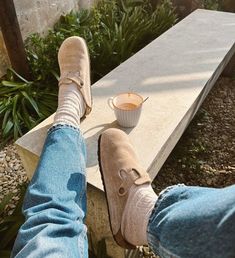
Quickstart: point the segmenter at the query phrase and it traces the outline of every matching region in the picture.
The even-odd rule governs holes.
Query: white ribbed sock
[[[133,185],[130,190],[127,202],[122,216],[121,229],[123,235],[126,240],[130,243],[137,246],[147,244],[147,228],[150,216],[158,197],[153,190],[150,184],[146,184],[138,186]]]
[[[60,124],[66,124],[71,125],[75,127],[79,127],[80,123],[80,119],[85,113],[85,108],[86,108],[84,100],[82,95],[78,89],[78,86],[74,83],[66,84],[68,83],[64,84],[61,84],[59,87],[58,106],[54,120],[54,121],[53,125]]]

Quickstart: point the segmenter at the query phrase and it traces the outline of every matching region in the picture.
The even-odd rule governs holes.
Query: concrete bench
[[[82,122],[81,127],[86,141],[88,153],[87,171],[88,189],[88,209],[87,224],[90,230],[94,243],[106,237],[107,244],[113,242],[110,233],[107,212],[100,175],[97,162],[97,139],[102,131],[110,127],[118,127],[113,113],[107,104],[107,98],[121,92],[132,90],[137,92],[150,99],[145,103],[140,121],[137,127],[130,129],[124,129],[130,137],[133,143],[142,164],[148,171],[152,179],[156,176],[161,167],[195,114],[208,93],[235,53],[235,14],[202,10],[197,10],[162,35],[92,86],[94,105],[92,113]],[[51,125],[53,119],[52,115],[17,141],[16,144],[29,178],[31,178],[38,161],[46,135],[47,130]],[[108,253],[114,257],[124,257],[124,252],[115,245],[108,245]]]

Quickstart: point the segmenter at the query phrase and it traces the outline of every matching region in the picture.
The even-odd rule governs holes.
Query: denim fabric
[[[84,219],[86,212],[86,178],[85,169],[86,151],[83,137],[80,130],[67,125],[56,125],[49,130],[37,169],[28,188],[24,201],[23,210],[26,220],[20,229],[13,249],[11,257],[24,258],[63,258],[84,258],[88,257],[88,246]],[[192,258],[230,258],[235,257],[235,186],[219,189],[196,187],[189,187],[182,185],[168,187],[159,197],[150,218],[147,231],[149,244],[154,252],[165,258],[171,257]]]
[[[170,187],[160,194],[150,218],[147,231],[149,244],[155,253],[165,258],[172,258],[176,257],[185,258],[231,258],[235,257],[235,185],[221,189],[198,187],[190,187],[183,185],[179,185]]]
[[[20,229],[13,249],[11,257],[26,258],[39,258],[48,257],[52,258],[69,257],[69,258],[78,257],[84,258],[88,257],[88,251],[86,231],[86,227],[84,224],[84,219],[86,211],[86,182],[85,165],[86,153],[84,141],[81,132],[77,129],[67,125],[58,125],[51,128],[48,133],[37,169],[28,188],[24,201],[23,210],[26,220]]]

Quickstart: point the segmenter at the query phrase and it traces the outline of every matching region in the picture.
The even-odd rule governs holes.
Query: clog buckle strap
[[[136,185],[141,185],[146,183],[150,183],[151,181],[150,177],[149,177],[148,173],[141,168],[135,169],[137,168],[132,168],[128,169],[120,169],[119,173],[120,179],[121,177],[122,182],[119,188],[118,193],[120,196],[124,196],[128,191],[133,184],[133,183]]]
[[[80,88],[82,88],[84,84],[84,83],[81,77],[79,72],[68,72],[68,73],[64,75],[61,78],[60,76],[59,83],[59,87],[62,84],[69,84],[73,82]]]

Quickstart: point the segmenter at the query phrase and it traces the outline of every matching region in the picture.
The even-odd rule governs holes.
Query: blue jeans
[[[86,151],[83,136],[79,130],[70,126],[64,125],[57,125],[49,130],[44,146],[38,166],[27,190],[23,206],[23,210],[26,220],[20,229],[12,252],[12,257],[33,258],[42,258],[46,257],[55,258],[83,258],[88,257],[88,246],[86,233],[87,229],[84,223],[84,219],[86,212]]]
[[[20,229],[12,253],[12,257],[33,258],[42,258],[46,257],[57,258],[70,258],[77,257],[84,258],[88,257],[88,246],[84,219],[86,212],[86,176],[85,171],[86,151],[83,137],[80,130],[67,125],[57,125],[49,130],[42,154],[37,168],[26,193],[23,210],[26,220]],[[213,258],[219,257],[223,258],[235,257],[235,187],[230,187],[219,190],[215,189],[181,186],[173,186],[164,191],[160,196],[151,215],[147,231],[149,244],[155,252],[163,257],[185,257],[189,258],[196,257],[204,258],[208,257]]]
[[[162,257],[167,258],[177,257],[188,258],[231,258],[235,257],[235,185],[221,189],[208,188],[204,187],[191,187],[183,185],[179,185],[169,187],[160,195],[150,218],[147,231],[149,244],[155,253]]]

